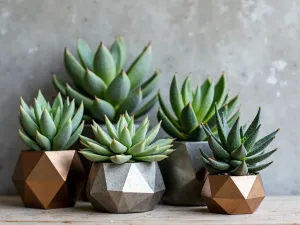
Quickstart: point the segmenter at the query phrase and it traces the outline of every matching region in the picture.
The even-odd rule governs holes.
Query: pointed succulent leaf
[[[79,105],[80,105],[82,101],[83,102],[85,109],[86,107],[89,111],[90,110],[93,104],[93,102],[90,98],[86,97],[78,92],[76,91],[67,84],[66,87],[66,92],[68,96],[75,100],[76,104]]]
[[[80,64],[70,52],[66,49],[65,48],[64,56],[64,60],[65,68],[67,71],[70,77],[71,77],[75,84],[81,88],[85,88],[83,86],[83,82],[85,71],[84,67]]]
[[[107,86],[101,78],[88,69],[86,69],[84,77],[84,90],[89,94],[94,97],[95,96],[101,98],[103,97],[106,90]]]
[[[80,152],[84,157],[90,161],[95,162],[102,162],[110,160],[110,157],[108,156],[104,156],[92,153],[93,152],[85,151],[80,151]]]
[[[174,152],[175,151],[177,150],[174,149],[169,149],[165,152],[163,153],[168,156]]]
[[[258,126],[260,121],[260,112],[261,110],[260,107],[254,119],[249,126],[246,132],[245,131],[245,136],[247,139]]]
[[[130,155],[126,155],[118,154],[120,155],[115,155],[110,157],[110,160],[115,164],[122,164],[127,162],[133,157]]]
[[[97,143],[97,142],[90,138],[80,135],[79,136],[82,143],[92,142],[93,143]]]
[[[202,97],[201,92],[201,86],[199,86],[201,85],[197,86],[193,99],[192,104],[194,111],[197,112],[199,111],[201,104]]]
[[[179,117],[180,119],[182,109],[184,108],[184,104],[183,102],[181,93],[178,87],[176,76],[175,74],[174,76],[171,84],[170,91],[170,102],[174,112],[178,119]]]
[[[24,143],[30,150],[34,150],[39,151],[41,150],[40,146],[34,141],[26,135],[19,130],[19,135],[21,139]]]
[[[104,122],[105,118],[105,114],[111,121],[115,116],[115,112],[116,114],[114,107],[108,102],[104,100],[100,99],[99,99],[95,97],[95,99],[91,108],[91,112],[94,117],[95,118],[101,122]]]
[[[41,91],[39,89],[38,94],[36,98],[37,101],[41,107],[43,109],[48,106],[46,105],[48,104],[43,95]]]
[[[88,44],[85,40],[82,39],[78,39],[77,44],[77,52],[79,56],[81,63],[82,64],[83,64],[85,68],[90,68],[88,69],[93,70],[93,64],[94,54],[90,48]]]
[[[125,100],[121,102],[117,110],[117,115],[120,114],[125,113],[126,110],[128,113],[132,113],[137,107],[141,102],[143,97],[141,89],[140,88],[134,92],[131,93]]]
[[[231,152],[241,146],[241,140],[240,133],[239,128],[240,130],[239,123],[239,118],[238,118],[235,123],[232,127],[228,135],[227,140],[227,145],[229,152]]]
[[[239,160],[230,160],[230,165],[235,168],[239,166],[241,166],[239,165],[243,162]]]
[[[87,144],[92,151],[96,154],[107,156],[111,156],[115,154],[111,152],[107,147],[103,146],[100,145],[92,142],[87,142]]]
[[[142,152],[144,151],[145,147],[145,141],[141,141],[131,147],[126,153],[134,156],[137,155],[138,155]]]
[[[187,105],[188,103],[192,103],[193,99],[193,95],[190,82],[190,78],[191,77],[187,76],[182,86],[181,93],[184,105]]]
[[[205,139],[207,136],[204,130],[202,125],[200,124],[197,126],[192,130],[190,132],[188,135],[187,140],[192,141],[201,141],[205,140]]]
[[[36,121],[36,117],[34,113],[34,111],[33,113],[30,107],[29,107],[23,99],[24,98],[20,97],[21,106],[22,106],[24,110],[31,118],[35,123]]]
[[[234,126],[233,125],[236,121],[240,115],[240,109],[238,109],[234,114],[227,122],[228,126],[230,127]]]
[[[223,129],[226,137],[227,137],[230,130],[230,128],[225,117],[224,113],[222,113],[222,117],[221,117],[223,125]]]
[[[130,122],[131,118],[127,111],[126,110],[124,114],[127,124]]]
[[[65,103],[63,110],[63,111],[60,122],[59,129],[71,118],[72,118],[73,115],[75,110],[75,102],[73,99],[69,105],[66,105]]]
[[[57,79],[57,78],[56,74],[52,74],[52,82],[57,90],[65,96],[66,94],[66,87],[64,83]]]
[[[209,136],[208,139],[208,143],[214,155],[222,159],[229,159],[230,157],[229,153],[211,136]]]
[[[72,132],[74,132],[76,130],[80,123],[81,123],[84,111],[83,103],[82,102],[74,115],[72,119]]]
[[[94,132],[96,138],[99,143],[108,147],[112,141],[112,139],[108,134],[104,132],[100,126],[97,126],[96,131],[97,132]]]
[[[128,148],[130,148],[132,144],[131,136],[129,131],[126,126],[125,126],[121,132],[119,136],[119,141]]]
[[[215,110],[216,124],[218,132],[218,135],[220,140],[223,145],[223,146],[227,146],[227,137],[226,132],[224,128],[222,120],[219,113],[218,112],[217,104],[215,104]]]
[[[78,128],[74,131],[72,131],[73,133],[67,143],[65,147],[67,149],[71,148],[79,138],[84,128],[84,121],[82,121],[80,125],[76,127]]]
[[[94,71],[108,86],[110,83],[114,78],[116,74],[116,66],[113,58],[109,50],[105,47],[103,43],[101,42],[95,54],[93,63]]]
[[[214,160],[214,159],[209,158],[207,159],[210,165],[217,170],[222,171],[223,171],[227,170],[230,166],[229,164],[225,162],[219,161]]]
[[[53,102],[52,107],[53,109],[57,109],[59,107],[63,107],[63,100],[61,94],[62,93],[58,93],[58,94],[55,98]]]
[[[157,147],[162,146],[169,145],[176,139],[168,138],[166,139],[160,139],[154,142],[146,148],[149,148],[154,147],[159,146]]]
[[[144,49],[143,51],[131,65],[127,71],[128,77],[131,83],[131,89],[133,90],[139,87],[141,84],[145,75],[149,72],[152,62],[152,48],[150,42]]]
[[[244,143],[244,146],[248,152],[252,150],[252,148],[254,145],[258,135],[261,125],[260,125],[254,130],[253,131],[248,137],[247,136],[245,141]]]
[[[43,150],[47,150],[47,151],[51,150],[51,143],[49,139],[48,138],[37,131],[36,134],[36,141],[39,145],[40,146],[41,146]]]
[[[271,162],[264,164],[249,166],[248,167],[248,172],[251,173],[256,173],[266,168],[274,162],[272,160]]]
[[[166,155],[153,155],[149,156],[138,156],[133,158],[137,161],[152,162],[156,161],[160,161],[169,157]]]
[[[146,146],[150,145],[154,139],[155,139],[159,131],[161,123],[161,120],[156,126],[152,128],[146,136],[145,140],[146,144]]]
[[[118,139],[118,134],[116,129],[107,116],[105,114],[105,122],[107,129],[108,132],[111,138],[112,137],[114,139]]]
[[[197,118],[195,113],[192,107],[191,103],[188,103],[183,109],[181,112],[181,118],[180,116],[181,123],[184,128],[186,132],[189,132],[195,128],[198,124]]]
[[[135,131],[134,117],[131,117],[131,119],[128,124],[128,129],[132,138],[133,135],[134,137]]]
[[[160,71],[155,71],[155,73],[146,81],[141,85],[142,95],[143,93],[143,98],[147,97],[149,94],[154,92],[154,91],[157,86],[159,78],[159,75]]]
[[[240,160],[245,158],[247,154],[247,152],[246,148],[242,145],[240,147],[231,152],[231,157],[234,159]]]
[[[172,145],[167,145],[163,146],[159,146],[151,153],[149,154],[152,155],[160,155],[165,154],[165,153],[167,150],[172,148],[174,146]]]
[[[45,108],[42,114],[40,121],[40,125],[41,133],[45,136],[51,141],[53,141],[52,140],[56,134],[57,130],[54,122],[49,113]]]
[[[128,125],[126,120],[124,114],[121,114],[119,118],[116,126],[117,130],[118,137],[119,136],[120,136],[121,133],[124,127]]]
[[[113,44],[112,45],[110,49],[111,54],[114,60],[116,67],[116,72],[117,74],[120,73],[120,72],[124,66],[125,65],[127,52],[126,45],[123,37],[117,37]]]
[[[138,128],[135,134],[132,139],[132,145],[134,145],[143,140],[145,140],[145,137],[147,133],[149,125],[149,120],[147,123],[142,126]]]
[[[55,125],[55,127],[58,127],[60,123],[61,115],[61,107],[59,106],[56,111],[56,113],[53,119],[53,121]]]
[[[137,154],[134,156],[144,156],[153,155],[153,153],[160,147],[158,146],[151,145],[146,147],[142,150],[144,151],[141,151]]]
[[[71,119],[69,119],[58,132],[54,138],[53,137],[52,145],[52,149],[55,150],[60,150],[64,149],[71,136],[72,132],[72,124]]]
[[[230,171],[229,172],[230,175],[239,176],[244,176],[248,174],[248,169],[247,165],[245,161],[243,161],[239,166],[234,169]]]
[[[34,100],[34,105],[33,105],[35,117],[37,119],[35,120],[38,126],[40,124],[40,120],[42,113],[42,108],[38,101],[35,99]]]
[[[128,77],[123,70],[122,70],[119,75],[117,75],[113,81],[110,84],[107,89],[105,93],[105,99],[107,100],[114,105],[116,105],[123,101],[128,96],[130,89],[130,81]]]
[[[214,93],[214,88],[213,84],[209,78],[207,78],[205,82],[202,84],[201,89],[202,97],[201,101],[201,105],[198,111],[197,113],[196,111],[197,118],[199,122],[202,122],[209,110],[213,103]]]
[[[277,151],[277,149],[275,149],[273,150],[263,154],[250,156],[251,157],[246,157],[246,159],[245,159],[247,163],[251,165],[254,164],[258,163],[266,159],[272,155],[273,153]]]
[[[225,114],[227,118],[231,115],[237,106],[238,104],[238,98],[239,96],[237,95],[233,98],[226,104],[227,110],[226,114]]]
[[[127,151],[127,147],[122,144],[118,141],[114,139],[113,140],[110,145],[110,149],[115,153],[118,154],[122,154],[126,152]]]

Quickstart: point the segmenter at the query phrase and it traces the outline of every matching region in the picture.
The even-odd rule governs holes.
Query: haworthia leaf
[[[60,150],[64,149],[71,136],[72,132],[72,124],[71,119],[69,119],[58,132],[54,138],[53,137],[52,145],[52,149],[55,150]]]
[[[143,93],[143,98],[147,97],[148,95],[154,91],[158,83],[159,77],[159,73],[160,73],[159,71],[155,71],[155,73],[146,81],[141,85],[142,95]]]
[[[117,115],[120,114],[125,113],[126,110],[128,113],[132,113],[137,107],[141,102],[143,98],[141,89],[140,88],[137,90],[137,94],[136,92],[131,93],[125,100],[121,102],[117,110]]]
[[[64,57],[64,61],[65,67],[69,75],[76,84],[77,85],[82,88],[84,88],[83,85],[83,83],[85,71],[84,67],[80,64],[70,52],[66,49],[65,48]]]
[[[74,132],[76,130],[80,123],[81,123],[84,111],[83,103],[81,103],[75,114],[72,119],[72,132]]]
[[[135,160],[140,161],[149,162],[160,161],[169,157],[166,155],[152,155],[150,156],[140,156],[134,157]]]
[[[39,145],[40,146],[41,146],[43,150],[47,150],[47,151],[51,150],[51,143],[49,139],[45,136],[41,134],[37,131],[36,134],[36,141]]]
[[[93,102],[90,98],[86,97],[83,95],[76,91],[67,84],[66,87],[66,91],[68,96],[69,96],[73,99],[74,99],[77,105],[80,105],[82,101],[83,102],[85,109],[86,107],[89,111],[90,110],[93,104]]]
[[[230,176],[231,175],[238,176],[242,176],[247,175],[248,171],[248,169],[247,165],[245,161],[243,161],[240,165],[233,170],[229,171]]]
[[[43,95],[42,94],[42,93],[39,89],[37,97],[36,98],[36,99],[41,107],[42,109],[48,106],[46,105],[48,104]]]
[[[84,77],[84,90],[93,97],[96,96],[100,98],[102,98],[103,97],[106,90],[107,86],[102,79],[91,71],[87,69],[86,69]]]
[[[197,113],[196,111],[197,118],[199,122],[203,121],[203,120],[208,112],[213,102],[214,94],[214,87],[210,79],[208,77],[205,82],[202,84],[201,89],[202,96],[200,108],[199,109]]]
[[[234,126],[233,125],[236,121],[240,115],[240,109],[238,109],[234,114],[227,122],[228,126],[230,127]]]
[[[92,153],[93,152],[84,151],[80,151],[81,154],[90,161],[95,162],[102,162],[110,160],[110,157],[108,156],[104,156]]]
[[[230,165],[235,168],[239,166],[241,166],[239,165],[243,162],[239,160],[230,160]]]
[[[133,157],[130,155],[125,155],[119,154],[121,155],[115,155],[110,157],[110,159],[113,163],[118,164],[122,164],[127,162]]]
[[[230,156],[228,152],[211,136],[209,136],[208,139],[208,143],[214,155],[220,158],[224,159],[228,159]]]
[[[231,129],[228,135],[227,139],[227,143],[228,151],[231,152],[235,150],[236,149],[241,146],[241,140],[239,128],[239,119],[237,119],[235,123]]]
[[[41,149],[39,145],[34,141],[28,137],[28,136],[21,132],[21,130],[19,130],[19,135],[22,140],[27,147],[31,150],[33,150],[40,151]]]
[[[115,138],[113,139],[118,139],[118,136],[117,131],[114,126],[106,115],[105,116],[105,121],[108,133],[109,133],[110,137]]]
[[[233,159],[237,159],[238,160],[244,159],[245,156],[246,158],[247,152],[246,148],[242,145],[240,147],[231,152],[231,156]]]
[[[134,112],[135,117],[138,118],[146,114],[147,113],[156,105],[157,101],[157,95],[154,96],[154,97],[150,99],[150,100],[140,107]]]
[[[184,105],[187,105],[188,103],[192,103],[193,99],[193,95],[190,82],[190,78],[191,77],[187,76],[182,86],[181,93]]]
[[[71,118],[71,120],[75,110],[75,102],[73,99],[69,105],[64,105],[63,111],[60,122],[59,129]]]
[[[188,135],[187,140],[192,141],[203,141],[206,137],[207,136],[204,130],[202,125],[200,125],[196,126],[193,130],[192,129]]]
[[[184,103],[183,102],[181,93],[178,87],[177,82],[176,75],[174,75],[171,85],[170,90],[170,102],[174,112],[178,119],[181,115],[181,111],[184,107]]]
[[[113,153],[109,150],[109,148],[100,145],[92,142],[87,142],[87,144],[92,151],[97,154],[107,156],[111,156],[115,154]]]
[[[105,120],[105,114],[111,121],[115,116],[115,112],[116,114],[114,107],[108,102],[104,100],[100,99],[99,99],[95,97],[95,99],[91,108],[91,112],[94,117],[95,118],[101,122],[103,123]]]
[[[123,37],[117,37],[113,44],[112,45],[110,49],[111,54],[114,60],[116,67],[116,71],[117,75],[121,71],[125,64],[126,60],[127,51],[124,39]]]
[[[145,140],[146,144],[146,146],[150,145],[152,142],[156,137],[159,131],[161,124],[161,120],[156,126],[152,128],[146,136]]]
[[[258,127],[260,119],[260,112],[261,110],[260,107],[254,119],[249,126],[246,132],[245,133],[245,137],[247,137],[248,138],[253,131]]]
[[[207,159],[210,165],[217,170],[222,171],[223,171],[227,170],[230,166],[229,164],[221,161],[217,161],[213,159],[209,158]]]
[[[128,148],[130,148],[132,144],[131,136],[129,131],[126,126],[125,126],[121,132],[119,136],[119,141]]]
[[[202,95],[201,94],[201,88],[199,85],[196,89],[192,103],[193,108],[195,112],[198,112],[200,108],[201,104]]]
[[[252,150],[252,148],[254,145],[258,135],[261,125],[260,125],[247,137],[245,138],[247,138],[244,143],[244,146],[248,152]]]
[[[143,51],[131,65],[128,70],[127,72],[129,79],[131,83],[131,89],[133,90],[138,87],[139,87],[146,73],[147,74],[149,72],[152,62],[152,48],[150,42],[144,49]]]
[[[215,104],[215,112],[216,122],[216,126],[218,131],[218,135],[220,140],[223,145],[223,146],[227,146],[227,137],[226,132],[224,128],[223,123],[220,116],[218,112],[217,104]]]
[[[182,126],[183,126],[186,132],[189,132],[195,128],[198,124],[197,118],[195,113],[192,107],[191,103],[187,103],[189,104],[187,105],[182,109],[180,118]]]
[[[257,173],[257,172],[262,170],[266,168],[274,162],[272,161],[270,162],[265,164],[250,166],[248,166],[248,172],[251,173]]]
[[[58,80],[56,75],[54,74],[52,74],[52,81],[56,89],[60,92],[65,96],[67,94],[66,91],[66,87],[64,83],[63,83],[59,80]]]
[[[101,42],[95,54],[93,63],[94,71],[107,85],[109,85],[116,75],[116,66],[113,58],[109,50],[105,47],[103,43]]]
[[[226,116],[227,118],[231,115],[238,104],[238,98],[239,96],[237,95],[233,98],[226,104],[227,110]]]
[[[84,121],[81,122],[81,123],[73,133],[70,138],[68,142],[67,143],[65,148],[67,149],[71,148],[74,143],[75,145],[75,143],[79,138],[84,128]]]
[[[139,154],[144,151],[145,147],[145,141],[141,141],[131,147],[126,153],[134,156]]]
[[[272,155],[273,153],[277,151],[277,149],[275,149],[273,150],[263,154],[250,156],[251,157],[246,157],[246,159],[245,159],[248,164],[253,164],[258,163],[266,159]]]
[[[115,78],[110,84],[107,89],[105,93],[105,99],[107,100],[114,105],[116,105],[123,101],[127,96],[130,90],[130,81],[128,77],[123,70],[122,70],[120,74],[115,77]]]
[[[187,137],[175,127],[172,123],[165,115],[161,110],[158,110],[157,117],[160,122],[160,120],[162,121],[161,125],[165,132],[166,132],[171,136],[179,139],[180,140],[187,140]]]
[[[20,107],[20,119],[22,126],[24,130],[30,137],[35,138],[36,130],[40,130],[39,129],[37,125],[25,111],[21,105]]]
[[[93,64],[94,54],[90,48],[87,42],[82,39],[78,39],[77,44],[77,52],[80,58],[81,63],[83,64],[85,68],[90,68],[88,69],[93,70]]]
[[[110,149],[115,153],[118,154],[122,154],[126,152],[127,151],[127,147],[122,144],[118,141],[114,139],[113,140],[110,145]]]
[[[148,122],[139,128],[138,129],[132,139],[132,145],[134,145],[143,140],[144,140],[148,130],[149,124],[149,120]]]

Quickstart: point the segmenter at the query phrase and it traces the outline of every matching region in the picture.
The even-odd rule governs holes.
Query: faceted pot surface
[[[22,151],[20,155],[12,177],[13,182],[20,196],[22,201],[26,207],[46,209],[68,207],[74,206],[84,186],[85,178],[84,169],[77,152],[74,150],[65,150],[61,151]]]
[[[208,175],[201,193],[202,197],[211,213],[232,214],[250,214],[254,213],[264,199],[265,195],[264,189],[261,177],[260,175],[238,176],[209,175]]]
[[[153,210],[155,206],[160,200],[165,190],[164,182],[159,168],[156,162],[149,163],[145,162],[139,162],[137,163],[127,163],[119,165],[111,163],[93,163],[89,176],[87,186],[87,194],[88,198],[95,209],[102,212],[119,213],[129,213],[144,212]]]
[[[194,206],[205,205],[201,197],[201,191],[205,180],[207,175],[207,171],[204,166],[200,158],[200,148],[209,155],[211,155],[211,151],[209,147],[207,142],[192,142],[174,141],[173,144],[176,151],[171,154],[168,158],[158,163],[160,167],[165,183],[166,187],[166,191],[163,197],[164,204],[176,205],[189,206]]]

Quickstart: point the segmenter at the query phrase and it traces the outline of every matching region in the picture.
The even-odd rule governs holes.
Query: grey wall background
[[[108,46],[116,35],[124,35],[129,47],[129,62],[141,51],[148,41],[152,41],[154,54],[153,69],[160,68],[162,72],[160,85],[164,96],[168,98],[168,88],[174,72],[178,72],[180,82],[190,71],[193,84],[201,82],[208,73],[217,79],[223,70],[227,73],[232,94],[240,93],[240,98],[242,105],[242,117],[244,121],[252,118],[260,105],[263,108],[263,135],[280,127],[281,131],[270,148],[277,146],[281,149],[274,156],[275,163],[268,169],[263,172],[264,183],[268,194],[300,194],[300,159],[298,145],[300,120],[298,116],[300,103],[299,99],[300,89],[299,63],[300,49],[300,1],[296,0],[201,0],[176,1],[164,0],[139,1],[135,0],[92,0],[0,0],[0,147],[0,193],[15,193],[11,181],[11,175],[20,151],[24,148],[18,136],[19,97],[23,96],[26,101],[32,100],[39,88],[49,97],[56,93],[52,86],[50,73],[55,72],[66,78],[62,65],[63,49],[66,46],[75,53],[76,37],[84,37],[95,49],[102,39]],[[151,117],[155,120],[154,110]]]

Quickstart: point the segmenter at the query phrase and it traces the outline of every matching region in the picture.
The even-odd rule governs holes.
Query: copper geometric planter
[[[208,175],[201,193],[204,201],[205,201],[208,208],[212,213],[231,214],[250,214],[254,213],[259,206],[263,200],[265,196],[262,180],[260,175],[238,176],[209,175]]]
[[[65,150],[63,151],[22,151],[20,155],[12,177],[15,186],[23,202],[26,207],[46,209],[68,207],[74,206],[84,186],[85,178],[83,167],[77,152],[74,150]]]

